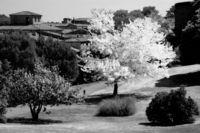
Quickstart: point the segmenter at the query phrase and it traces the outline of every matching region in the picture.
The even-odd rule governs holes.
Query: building
[[[10,14],[10,17],[11,25],[28,25],[37,24],[41,22],[41,19],[42,15],[28,11],[23,11],[21,12]]]
[[[72,19],[71,23],[74,24],[84,24],[89,25],[90,23],[89,22],[89,18],[75,18],[73,19]]]
[[[3,14],[0,14],[0,26],[5,25],[9,25],[10,23],[10,18]]]

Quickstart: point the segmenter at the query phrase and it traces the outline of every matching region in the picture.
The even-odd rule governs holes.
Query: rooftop
[[[43,16],[41,15],[33,12],[27,11],[21,11],[23,12],[14,13],[9,15],[25,15],[38,16]]]
[[[91,18],[74,18],[74,20],[83,21],[87,21]]]
[[[25,31],[61,31],[63,30],[54,26],[51,26],[47,24],[34,24],[36,25],[21,26],[0,26],[0,31],[12,31],[16,30]]]

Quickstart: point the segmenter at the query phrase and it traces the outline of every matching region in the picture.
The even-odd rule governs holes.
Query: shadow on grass
[[[85,97],[85,102],[88,104],[97,104],[101,102],[103,100],[113,98],[115,97],[111,94],[102,94],[100,95],[96,95],[90,96],[86,98]],[[126,97],[132,97],[136,99],[137,100],[146,100],[150,98],[152,96],[146,95],[144,95],[137,93],[138,94],[134,93],[132,94],[120,94],[117,96],[121,98]]]
[[[194,72],[196,73],[192,73],[177,75],[171,76],[168,78],[164,78],[160,80],[159,79],[157,84],[156,82],[156,87],[179,87],[181,85],[191,86],[195,86],[200,85],[200,72]]]
[[[49,124],[62,123],[62,121],[58,120],[44,119],[39,119],[38,121],[34,121],[30,118],[18,117],[20,118],[9,118],[7,119],[7,123],[13,123],[28,124],[37,124],[35,125],[40,124]]]
[[[177,126],[187,124],[191,124],[195,122],[192,121],[190,122],[185,123],[171,124],[165,124],[157,123],[153,123],[149,122],[139,123],[139,125],[148,126],[154,127],[155,126],[166,127],[173,126]]]
[[[158,126],[162,127],[175,126],[177,125],[174,125],[170,124],[172,125],[168,124],[163,124],[155,123],[145,122],[147,123],[143,122],[145,123],[139,123],[139,125],[148,126],[154,127]]]

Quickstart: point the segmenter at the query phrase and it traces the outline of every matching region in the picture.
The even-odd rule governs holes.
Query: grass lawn
[[[142,100],[140,98],[136,103],[137,110],[135,115],[127,117],[97,117],[95,116],[98,106],[97,104],[88,104],[67,106],[63,105],[52,107],[48,107],[48,113],[42,112],[39,117],[41,119],[39,124],[35,124],[31,123],[30,118],[30,113],[28,107],[19,106],[15,108],[9,108],[6,115],[8,119],[9,123],[7,124],[0,124],[0,133],[196,133],[200,132],[200,116],[196,116],[195,119],[196,119],[195,123],[168,127],[150,126],[145,114],[145,110],[148,105],[150,98],[146,98]],[[157,82],[153,88],[144,87],[144,88],[133,91],[143,94],[151,94],[151,96],[160,91],[169,91],[172,89],[177,89],[180,84],[189,85],[186,88],[189,96],[191,96],[198,104],[200,107],[200,82],[198,77],[198,73],[189,74],[176,77],[173,76],[168,79],[162,79]],[[93,94],[95,91],[99,91],[99,88],[105,89],[102,82],[94,83],[89,85],[77,86],[75,87],[82,87],[83,89],[87,89],[87,95]],[[186,67],[178,69],[176,68],[171,69],[171,71],[177,69],[175,72],[181,71],[180,69],[183,69],[183,73],[178,73],[183,75],[186,71]],[[193,66],[187,69],[191,69],[193,73],[197,67],[196,65],[194,70]]]

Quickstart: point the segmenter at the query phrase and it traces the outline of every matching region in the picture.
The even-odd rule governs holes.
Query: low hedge
[[[117,97],[115,98],[104,100],[101,102],[97,113],[97,116],[128,116],[133,115],[136,111],[135,103],[135,99],[133,97],[129,97],[121,98]]]

